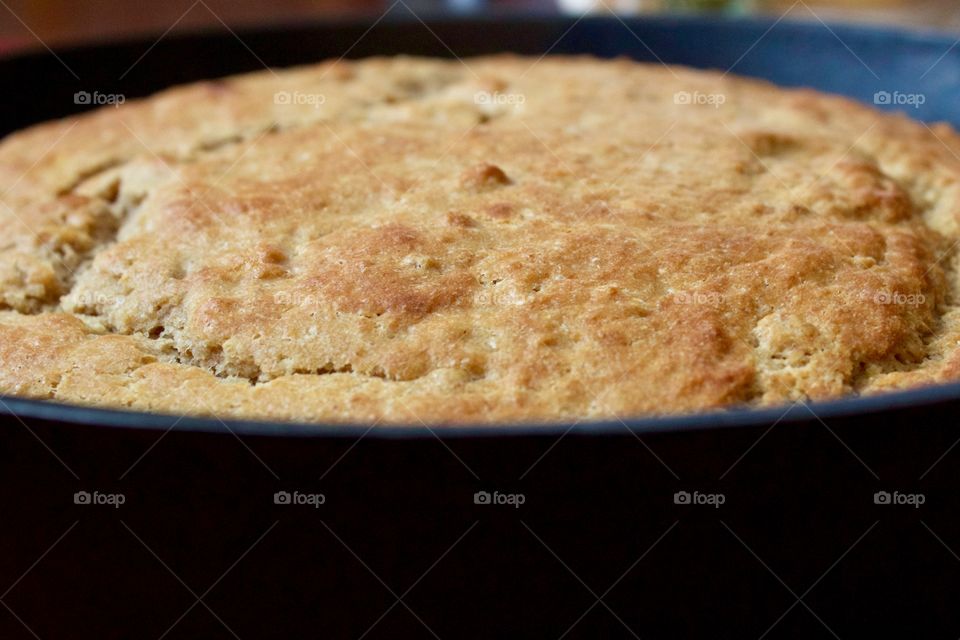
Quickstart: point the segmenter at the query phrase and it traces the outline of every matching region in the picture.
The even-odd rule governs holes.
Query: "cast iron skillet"
[[[960,383],[900,393],[785,408],[571,425],[499,425],[450,429],[280,424],[150,415],[3,398],[0,414],[0,638],[414,637],[475,638],[915,637],[931,627],[946,638],[959,635],[960,549],[960,431],[956,428]],[[960,123],[960,50],[949,36],[775,20],[556,18],[415,19],[399,4],[378,24],[322,24],[240,34],[221,33],[114,44],[0,61],[0,128],[6,131],[76,111],[75,91],[144,95],[176,83],[339,56],[404,53],[465,56],[509,50],[528,54],[585,53],[726,69],[792,86],[810,86],[871,102],[877,92],[925,95],[914,117]],[[278,503],[275,493],[322,493],[327,501],[319,508]],[[120,509],[75,502],[76,492],[124,495]],[[522,508],[485,503],[477,492],[523,495]],[[894,504],[897,495],[924,496],[921,508]],[[722,507],[691,503],[696,495],[723,496]]]
[[[608,18],[564,19],[560,18],[433,20],[429,28],[398,7],[369,33],[365,24],[336,24],[244,33],[240,38],[227,33],[168,38],[156,43],[139,41],[76,49],[53,56],[44,53],[0,61],[0,74],[6,86],[18,88],[0,102],[0,133],[82,110],[72,99],[76,91],[125,94],[128,98],[147,95],[171,85],[273,66],[286,66],[342,56],[356,57],[404,53],[446,57],[479,55],[504,51],[532,54],[588,54],[605,57],[625,55],[640,60],[715,69],[767,79],[785,86],[807,86],[844,95],[931,122],[941,120],[960,125],[960,54],[952,37],[848,26],[748,20],[660,17],[622,22]],[[100,426],[163,427],[169,419],[139,413],[106,411],[2,397],[0,412]],[[878,414],[891,407],[938,404],[960,400],[960,382],[869,398],[849,398],[817,404],[814,411],[822,417],[856,414]],[[638,432],[752,425],[781,418],[787,406],[761,410],[738,409],[699,415],[629,420],[629,427]],[[367,426],[300,425],[231,421],[230,426],[239,433],[300,436],[335,433],[345,435],[364,433]],[[568,431],[570,425],[508,425],[458,428],[452,435],[512,435]],[[875,100],[877,92],[923,95],[923,104],[900,106]],[[581,423],[573,428],[580,432],[597,434],[622,429],[620,421]],[[429,436],[429,431],[417,425],[397,428],[380,427],[377,436]],[[222,430],[222,422],[208,419],[182,419],[176,428],[194,430]]]

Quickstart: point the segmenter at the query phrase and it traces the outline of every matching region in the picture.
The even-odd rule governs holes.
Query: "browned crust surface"
[[[921,385],[960,377],[960,333],[955,242],[960,240],[960,143],[950,127],[925,125],[812,91],[799,91],[714,73],[593,59],[495,57],[457,62],[404,58],[332,63],[198,84],[15,134],[0,145],[0,393],[171,413],[313,421],[454,422],[580,419],[700,410],[737,404],[756,406]]]

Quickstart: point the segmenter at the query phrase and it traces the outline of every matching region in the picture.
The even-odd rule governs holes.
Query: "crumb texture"
[[[455,62],[410,58],[343,61],[202,83],[15,133],[0,146],[0,394],[169,413],[286,420],[433,423],[609,418],[781,403],[884,391],[960,378],[960,314],[955,245],[960,239],[960,138],[946,124],[932,127],[831,96],[707,72],[587,58],[527,58],[503,56]]]

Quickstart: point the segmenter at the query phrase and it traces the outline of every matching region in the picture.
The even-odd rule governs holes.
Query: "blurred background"
[[[0,51],[48,46],[53,47],[88,41],[208,28],[223,29],[291,23],[328,18],[377,17],[394,5],[394,11],[404,12],[393,0],[383,2],[376,0],[165,0],[161,2],[142,0],[0,0]],[[439,11],[538,12],[565,12],[574,14],[611,9],[626,14],[662,11],[702,11],[786,15],[786,19],[803,20],[815,19],[883,23],[909,27],[960,30],[960,2],[954,0],[462,0],[403,0],[409,7],[421,15]]]

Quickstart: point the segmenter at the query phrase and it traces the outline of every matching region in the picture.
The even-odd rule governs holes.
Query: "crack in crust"
[[[0,393],[163,411],[299,420],[480,421],[611,417],[868,393],[960,377],[957,253],[960,170],[958,136],[945,125],[926,127],[833,97],[708,73],[591,59],[497,57],[459,63],[404,58],[332,63],[179,87],[144,101],[17,133],[0,146],[0,383]],[[676,101],[678,93],[726,96],[720,106]]]

